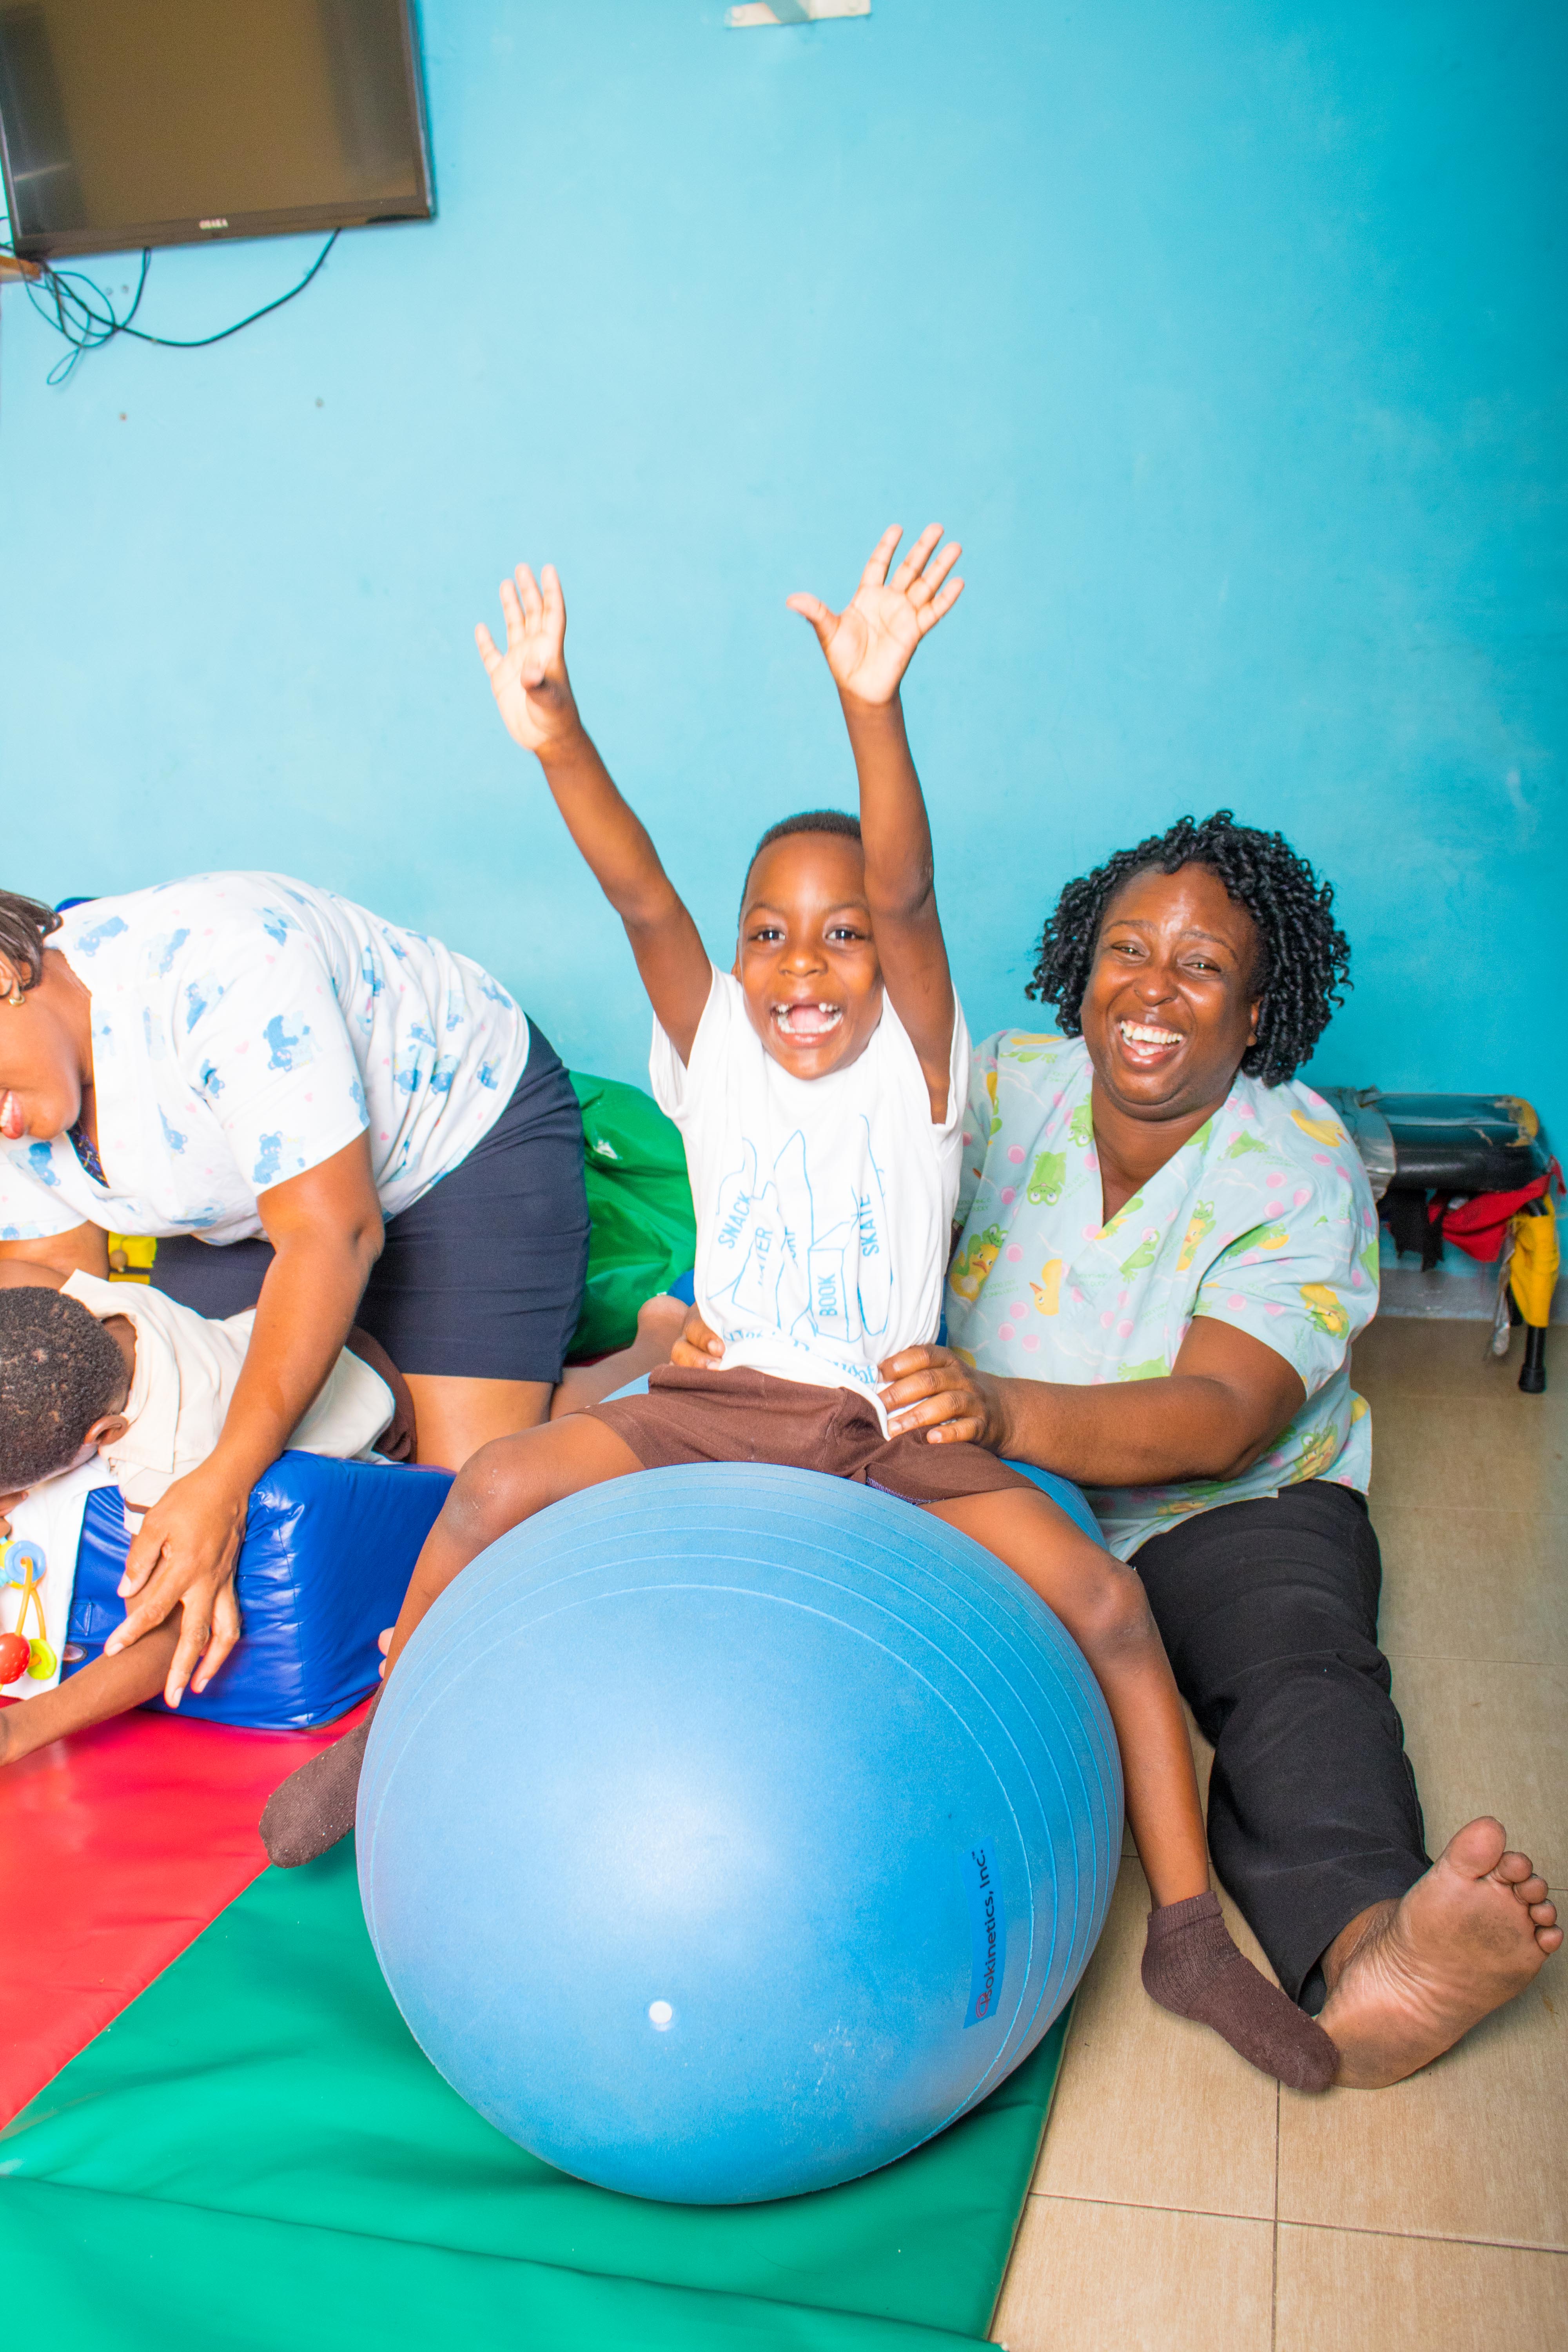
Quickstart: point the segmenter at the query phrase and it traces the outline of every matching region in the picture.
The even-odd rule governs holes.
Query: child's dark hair
[[[860,822],[857,816],[838,810],[825,809],[799,813],[779,821],[766,829],[758,841],[749,861],[742,890],[742,907],[752,869],[763,852],[780,839],[805,833],[826,834],[852,839],[858,843],[862,837]]]
[[[82,1303],[43,1286],[0,1287],[0,1491],[26,1488],[66,1468],[78,1454],[92,1423],[114,1409],[126,1386],[125,1360],[112,1336]]]
[[[1062,1032],[1080,1034],[1080,1008],[1107,913],[1117,894],[1136,874],[1155,869],[1172,875],[1188,864],[1205,866],[1215,875],[1232,900],[1247,911],[1256,926],[1260,957],[1252,985],[1263,997],[1255,1041],[1241,1060],[1240,1070],[1271,1087],[1289,1079],[1313,1049],[1348,984],[1349,942],[1331,919],[1333,891],[1279,835],[1237,824],[1230,810],[1220,810],[1200,823],[1188,816],[1067,885],[1044,929],[1039,957],[1026,993],[1058,1005]]]

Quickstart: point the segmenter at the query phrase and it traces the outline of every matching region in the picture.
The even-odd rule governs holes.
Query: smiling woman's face
[[[1138,1120],[1180,1118],[1216,1107],[1225,1098],[1255,1033],[1262,998],[1256,988],[1259,940],[1252,918],[1230,898],[1219,878],[1207,867],[1189,865],[1171,875],[1156,870],[1133,875],[1107,908],[1080,1013],[1084,1039],[1099,1082],[1119,1111]]]
[[[88,999],[56,950],[46,950],[44,982],[26,991],[20,1006],[5,1001],[14,982],[10,966],[0,959],[0,1135],[12,1143],[26,1136],[48,1140],[68,1130],[81,1113],[83,1047],[73,1031],[71,1013]]]

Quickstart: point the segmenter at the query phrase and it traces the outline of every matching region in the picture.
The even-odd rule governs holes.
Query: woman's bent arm
[[[1138,1486],[1237,1476],[1261,1455],[1305,1402],[1306,1388],[1293,1368],[1272,1349],[1231,1326],[1201,1318],[1192,1323],[1169,1376],[1084,1387],[990,1375],[968,1367],[951,1349],[931,1347],[908,1349],[881,1366],[892,1433],[926,1431],[933,1444],[966,1440],[1095,1487]]]
[[[234,1646],[240,1631],[233,1584],[250,1489],[287,1445],[294,1428],[321,1389],[345,1340],[384,1234],[366,1138],[363,1134],[331,1159],[259,1196],[258,1210],[276,1255],[262,1286],[250,1343],[217,1447],[205,1464],[176,1482],[148,1513],[131,1547],[120,1591],[130,1602],[125,1620],[105,1644],[106,1653],[119,1653],[182,1604],[183,1630],[165,1683],[165,1697],[176,1705],[188,1682],[203,1690]]]
[[[1191,1325],[1171,1375],[1140,1381],[1082,1387],[982,1373],[947,1347],[920,1346],[902,1351],[879,1366],[891,1433],[921,1433],[931,1443],[967,1441],[1092,1486],[1140,1486],[1239,1475],[1289,1423],[1305,1401],[1305,1387],[1293,1369],[1268,1347],[1231,1327],[1200,1318]],[[670,1358],[678,1367],[704,1370],[722,1360],[722,1343],[693,1307]]]
[[[41,1265],[63,1279],[79,1270],[107,1279],[109,1270],[106,1232],[92,1223],[85,1223],[58,1234],[37,1239],[0,1243],[0,1263],[11,1261]]]

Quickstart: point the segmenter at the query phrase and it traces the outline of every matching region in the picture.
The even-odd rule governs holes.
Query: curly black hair
[[[862,837],[860,821],[854,815],[838,810],[824,809],[798,813],[777,822],[766,829],[758,841],[749,862],[742,887],[742,907],[743,911],[745,891],[756,862],[765,849],[780,839],[805,833],[826,834],[860,841]]]
[[[1256,1038],[1240,1063],[1241,1071],[1272,1087],[1290,1078],[1321,1036],[1348,985],[1349,941],[1332,921],[1333,888],[1279,835],[1238,824],[1227,808],[1199,822],[1184,816],[1163,834],[1113,856],[1093,872],[1067,884],[1044,928],[1039,956],[1026,992],[1033,999],[1056,1003],[1064,1034],[1080,1034],[1080,1009],[1106,915],[1115,897],[1134,875],[1153,869],[1173,875],[1186,865],[1203,866],[1216,875],[1231,899],[1249,914],[1257,929],[1260,961],[1252,982],[1263,997]]]
[[[81,1302],[41,1286],[0,1288],[0,1491],[20,1491],[60,1472],[72,1462],[94,1422],[115,1409],[128,1384],[124,1360],[112,1336]]]
[[[0,891],[0,957],[8,964],[24,992],[37,984],[43,974],[43,949],[45,940],[61,925],[61,916],[51,907],[20,894]]]

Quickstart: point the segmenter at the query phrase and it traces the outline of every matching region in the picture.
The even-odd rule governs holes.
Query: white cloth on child
[[[38,1612],[22,1582],[0,1584],[0,1631],[20,1631],[33,1644],[33,1656],[21,1675],[4,1686],[4,1696],[25,1698],[39,1696],[58,1686],[67,1639],[78,1554],[88,1498],[96,1488],[114,1485],[113,1472],[96,1455],[73,1469],[51,1478],[26,1493],[7,1513],[12,1541],[41,1551],[45,1570],[33,1589],[43,1616],[42,1640],[49,1654],[47,1663],[38,1648]],[[47,1671],[35,1674],[33,1667],[47,1663]]]
[[[889,1001],[863,1052],[851,1065],[806,1081],[774,1061],[751,1021],[740,982],[716,969],[687,1066],[656,1019],[649,1068],[656,1098],[683,1134],[697,1223],[696,1306],[724,1342],[724,1365],[868,1394],[886,1432],[877,1365],[900,1349],[936,1339],[959,1180],[970,1046],[962,1009],[955,1003],[945,1119],[932,1122],[929,1088],[912,1042]]]
[[[254,1308],[223,1320],[206,1318],[152,1286],[132,1282],[110,1283],[78,1271],[62,1285],[62,1295],[76,1298],[100,1320],[120,1314],[136,1328],[136,1364],[124,1412],[129,1425],[121,1437],[100,1450],[130,1509],[143,1511],[158,1501],[173,1484],[205,1461],[216,1448],[244,1362],[255,1316]],[[389,1385],[371,1367],[343,1349],[321,1389],[289,1440],[289,1448],[342,1459],[367,1458],[373,1441],[393,1419],[395,1403]]]

